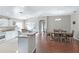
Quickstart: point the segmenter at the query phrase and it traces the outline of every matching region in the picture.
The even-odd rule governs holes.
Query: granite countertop
[[[35,32],[26,32],[21,34],[25,35],[35,35],[37,33]]]
[[[36,32],[32,32],[30,33],[20,33],[22,34],[18,36],[20,37],[27,37],[32,36],[36,34]]]

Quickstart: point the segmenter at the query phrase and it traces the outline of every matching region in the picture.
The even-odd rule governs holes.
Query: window
[[[22,28],[22,22],[16,22],[16,23],[17,28],[20,32]]]
[[[26,23],[27,30],[29,30],[33,31],[35,27],[35,23],[31,22],[27,22],[29,23]]]

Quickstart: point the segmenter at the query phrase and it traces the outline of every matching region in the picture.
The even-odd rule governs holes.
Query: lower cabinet
[[[23,37],[18,37],[18,43],[19,53],[33,53],[33,52],[35,48],[35,35],[31,36],[27,36]]]
[[[9,31],[5,32],[5,39],[8,40],[12,39],[18,36],[18,32],[16,31]]]

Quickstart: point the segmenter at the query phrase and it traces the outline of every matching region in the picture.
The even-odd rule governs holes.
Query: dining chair
[[[54,29],[54,40],[58,42],[60,42],[60,34],[59,33],[60,31],[56,29]]]
[[[73,29],[72,32],[69,38],[70,42],[72,42],[73,41],[74,31]]]
[[[72,29],[72,33],[68,33],[66,36],[66,38],[67,36],[66,41],[72,43],[74,34],[74,31]]]
[[[50,41],[52,39],[51,34],[52,33],[47,33],[47,36],[46,36]]]
[[[61,37],[60,38],[61,42],[66,42],[66,31],[62,31],[61,33]]]

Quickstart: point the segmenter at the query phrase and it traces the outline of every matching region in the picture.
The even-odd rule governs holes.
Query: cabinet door
[[[33,52],[35,48],[35,35],[31,36],[30,35],[28,42],[28,51],[29,53],[33,53]]]
[[[8,26],[8,20],[4,19],[0,19],[0,27],[7,26]]]
[[[30,36],[28,37],[19,37],[18,40],[18,44],[19,52],[22,53],[33,53],[33,51],[35,47],[35,40],[34,36]]]
[[[29,47],[28,42],[29,38],[27,37],[19,37],[18,40],[18,47],[19,53],[28,53],[28,45]]]
[[[18,32],[16,31],[7,31],[5,35],[6,40],[9,40],[15,38],[17,35],[18,37]]]

